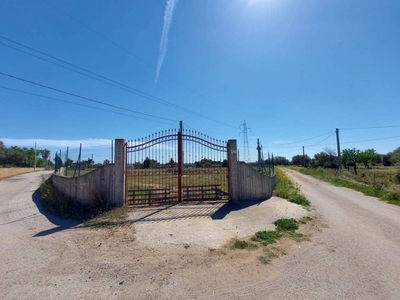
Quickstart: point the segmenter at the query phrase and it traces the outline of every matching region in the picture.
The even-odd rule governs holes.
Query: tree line
[[[24,147],[20,147],[16,146],[6,147],[2,141],[0,141],[0,166],[5,167],[35,167],[35,159],[36,161],[36,167],[40,168],[53,166],[53,164],[50,160],[50,150],[46,149],[37,149]]]
[[[394,150],[386,154],[380,154],[374,149],[361,150],[354,148],[341,150],[341,160],[343,168],[353,168],[356,174],[357,170],[357,164],[362,164],[365,168],[369,168],[372,165],[382,164],[384,166],[391,166],[400,162],[400,146]],[[274,158],[274,165],[294,165],[314,168],[318,167],[329,168],[338,168],[338,155],[334,150],[327,148],[322,152],[315,154],[313,158],[312,158],[307,155],[294,155],[290,162],[286,157],[278,156]]]

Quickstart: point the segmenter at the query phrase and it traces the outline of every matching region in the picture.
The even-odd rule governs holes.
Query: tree
[[[5,159],[6,155],[7,149],[4,144],[3,141],[0,141],[0,165],[3,164],[3,160]]]
[[[388,152],[388,154],[382,156],[382,162],[384,166],[392,166],[393,164],[392,159],[391,161],[391,156]]]
[[[143,163],[143,168],[148,169],[148,168],[152,168],[158,165],[158,162],[156,160],[152,159],[151,159],[148,157],[147,156]]]
[[[354,148],[352,149],[346,149],[342,150],[342,160],[344,164],[344,166],[348,168],[348,170],[350,166],[353,166],[354,170],[354,174],[357,175],[357,163],[359,160],[360,154],[360,152],[361,151]]]
[[[171,158],[168,164],[169,164],[170,167],[173,167],[175,164],[175,160],[174,162],[173,158]]]
[[[394,150],[388,153],[389,157],[390,155],[390,161],[391,159],[392,163],[400,162],[400,147],[399,147]]]
[[[326,153],[325,152],[321,152],[314,155],[315,162],[315,165],[318,167],[323,167],[326,162],[330,162],[331,161],[331,157]]]
[[[221,166],[224,168],[228,167],[228,160],[226,159],[224,159]]]
[[[366,149],[368,150],[361,151],[359,152],[357,157],[359,162],[364,164],[364,167],[369,168],[369,163],[370,163],[374,164],[377,160],[378,154],[375,149]]]
[[[46,149],[42,149],[44,150],[41,150],[41,154],[43,159],[46,161],[49,159],[50,155],[50,150]]]
[[[107,159],[105,159],[103,163],[103,165],[106,165],[110,164],[110,161]]]
[[[282,156],[277,156],[275,157],[274,158],[274,164],[277,165],[289,165],[290,163],[290,161],[286,158]],[[264,162],[268,165],[269,165],[269,163],[268,159]]]
[[[72,159],[68,158],[67,157],[66,164],[67,167],[73,165],[74,161]]]
[[[292,165],[303,166],[307,166],[310,162],[311,159],[310,158],[308,155],[295,155],[297,156],[293,156],[292,159],[291,163]]]

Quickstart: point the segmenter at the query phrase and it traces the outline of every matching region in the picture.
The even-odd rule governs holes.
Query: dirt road
[[[239,236],[260,227],[268,227],[278,215],[303,214],[304,210],[278,198],[273,198],[265,202],[235,210],[222,211],[218,204],[214,209],[209,205],[196,207],[192,210],[188,207],[148,212],[144,217],[140,211],[134,211],[129,214],[132,225],[100,228],[82,228],[71,222],[60,220],[47,216],[38,210],[35,191],[41,180],[42,173],[28,174],[0,182],[0,256],[2,260],[0,266],[2,299],[257,299],[400,299],[400,207],[393,206],[350,190],[339,188],[299,174],[290,170],[286,170],[289,176],[300,185],[302,190],[312,202],[313,221],[302,227],[301,232],[311,234],[310,241],[282,240],[274,246],[285,254],[273,260],[270,264],[264,265],[256,258],[265,254],[263,250],[233,250],[223,246],[216,249],[203,246],[208,244],[218,246],[235,230]]]

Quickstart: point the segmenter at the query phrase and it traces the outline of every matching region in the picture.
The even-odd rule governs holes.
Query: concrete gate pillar
[[[126,166],[126,148],[125,143],[126,143],[124,139],[115,139],[115,160],[114,165],[115,183],[114,188],[115,192],[114,195],[113,204],[117,206],[123,206],[125,203],[125,196],[126,188],[125,184]]]
[[[229,177],[229,190],[230,198],[232,202],[238,202],[239,200],[239,193],[238,176],[237,155],[237,141],[235,140],[228,140],[228,146],[227,144],[228,154],[228,170],[229,174],[228,179]]]

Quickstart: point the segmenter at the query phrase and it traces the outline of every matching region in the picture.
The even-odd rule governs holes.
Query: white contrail
[[[160,44],[160,51],[157,66],[156,75],[154,85],[155,86],[158,80],[158,79],[163,62],[164,59],[166,54],[168,43],[168,35],[170,27],[172,22],[173,14],[175,7],[179,0],[168,0],[167,2],[165,11],[164,16],[164,22],[163,27]]]

